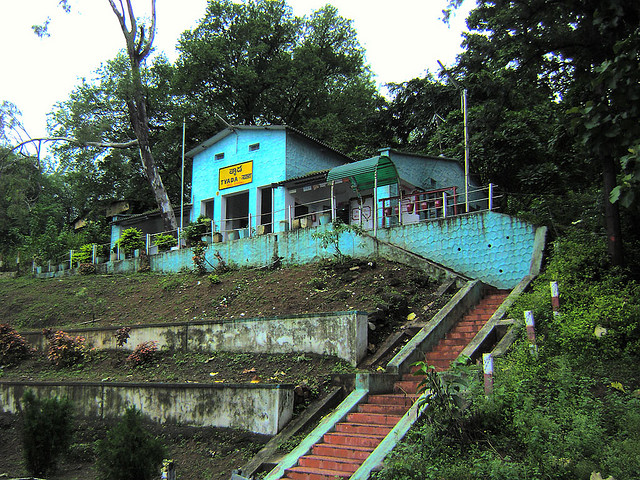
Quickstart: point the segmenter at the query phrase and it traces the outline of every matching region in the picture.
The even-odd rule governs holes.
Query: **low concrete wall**
[[[477,279],[501,289],[514,288],[524,276],[538,273],[546,229],[536,227],[519,219],[491,211],[486,211],[426,222],[377,230],[377,240],[395,245],[409,252],[413,252],[433,262],[425,266],[429,269],[440,265],[450,272],[455,272],[469,278]],[[320,247],[319,240],[312,235],[330,229],[332,225],[322,225],[317,227],[270,234],[209,245],[205,251],[206,260],[215,266],[219,263],[214,254],[219,253],[225,262],[234,262],[239,266],[262,266],[271,264],[276,256],[285,264],[309,263],[333,256],[334,250]],[[168,273],[193,268],[191,248],[177,250],[150,256],[151,271]],[[340,240],[340,249],[344,254],[362,258],[373,257],[380,248],[372,238],[345,233]],[[106,262],[99,273],[130,273],[139,270],[140,258]],[[438,276],[442,273],[436,268]]]
[[[114,383],[83,383],[67,382],[61,383],[0,381],[0,412],[19,413],[21,409],[20,399],[28,388],[41,397],[67,397],[73,402],[75,414],[82,416],[97,416],[101,418],[119,417],[127,407],[134,406],[150,419],[160,423],[170,423],[199,426],[231,427],[274,436],[292,418],[294,399],[293,385],[237,384],[140,384]]]
[[[207,321],[184,323],[169,323],[131,326],[130,337],[124,349],[133,350],[137,344],[147,341],[157,341],[159,348],[187,351],[207,351],[269,353],[313,353],[335,356],[347,361],[355,367],[366,355],[368,332],[367,316],[365,312],[352,311],[321,314],[298,315],[285,318],[267,318],[241,319],[226,321]],[[96,328],[65,330],[70,335],[83,336],[90,345],[98,349],[116,349],[115,332],[119,327]],[[48,343],[41,332],[20,332],[28,342],[43,351]]]

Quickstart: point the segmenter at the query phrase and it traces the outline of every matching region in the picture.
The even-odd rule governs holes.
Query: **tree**
[[[136,136],[144,171],[152,189],[163,219],[165,228],[169,230],[177,228],[174,212],[155,163],[151,149],[149,134],[149,117],[147,111],[147,100],[141,74],[141,65],[150,53],[154,41],[156,22],[156,0],[151,0],[151,24],[147,32],[144,24],[140,24],[133,11],[131,0],[126,0],[126,10],[122,0],[119,0],[119,9],[114,0],[108,0],[118,20],[126,42],[126,48],[129,58],[131,70],[129,79],[130,83],[126,103],[130,122]]]
[[[206,14],[196,28],[183,34],[179,43],[180,56],[176,64],[175,85],[189,107],[192,127],[191,137],[203,141],[224,123],[257,125],[283,123],[296,127],[335,147],[349,152],[375,136],[375,130],[368,128],[380,101],[368,69],[364,64],[364,55],[350,21],[340,17],[335,7],[327,6],[304,18],[295,18],[284,0],[275,1],[253,0],[235,3],[230,0],[209,1]]]
[[[59,456],[69,449],[72,433],[71,424],[72,404],[68,399],[48,398],[43,399],[36,397],[32,391],[28,390],[22,398],[23,416],[23,442],[25,459],[28,470],[34,475],[41,475],[55,470],[56,464]]]
[[[620,134],[622,116],[638,126],[638,117],[635,109],[627,109],[614,98],[608,84],[600,82],[603,65],[614,68],[618,51],[626,40],[635,38],[637,26],[640,20],[640,4],[618,0],[606,2],[572,0],[561,2],[550,0],[530,0],[523,2],[513,2],[505,0],[480,0],[467,21],[472,32],[467,39],[467,44],[492,59],[503,68],[511,70],[519,79],[527,79],[529,84],[537,84],[553,93],[555,101],[565,110],[576,108],[584,116],[578,117],[587,134],[582,136],[584,149],[593,164],[598,165],[601,171],[606,230],[611,260],[615,265],[624,263],[618,205],[609,200],[616,184],[619,161],[636,142]],[[457,8],[461,0],[451,0],[449,8]],[[637,85],[637,68],[629,81]]]
[[[157,475],[164,456],[164,448],[159,439],[151,436],[143,427],[141,412],[134,407],[128,407],[120,422],[113,428],[109,430],[105,439],[96,442],[97,466],[106,480],[150,480]]]

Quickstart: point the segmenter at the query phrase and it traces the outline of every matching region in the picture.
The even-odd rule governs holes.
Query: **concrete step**
[[[406,381],[402,380],[404,381],[395,382],[394,387],[394,392],[397,393],[415,394],[417,391],[417,387],[420,381]]]
[[[389,414],[391,415],[368,413],[361,413],[349,413],[346,420],[350,423],[363,423],[377,425],[386,425],[395,426],[402,417],[401,415],[397,415]]]
[[[381,442],[385,435],[379,435],[347,433],[330,432],[325,434],[323,437],[324,442],[330,444],[336,444],[353,446],[374,447],[378,445]]]
[[[351,476],[351,472],[344,472],[336,470],[324,469],[320,469],[309,467],[296,466],[285,470],[286,478],[293,480],[333,480],[343,478],[348,478]]]
[[[350,445],[319,443],[312,446],[311,453],[315,455],[319,455],[353,459],[363,461],[367,458],[374,449],[374,447],[369,447]]]
[[[356,471],[362,462],[359,460],[329,456],[309,455],[305,455],[299,459],[298,466],[315,468],[324,470],[327,469],[337,471],[352,473]]]
[[[409,407],[398,405],[386,405],[365,403],[358,406],[358,411],[362,413],[369,413],[390,415],[399,415],[401,416],[405,414]]]
[[[350,434],[352,433],[368,435],[386,435],[392,430],[393,426],[386,426],[367,424],[357,423],[341,422],[335,425],[335,432],[340,433],[345,433]]]
[[[414,403],[418,395],[387,394],[377,394],[375,395],[368,395],[368,403],[373,404],[397,405],[410,406]],[[419,378],[415,377],[411,378],[403,376],[403,380],[414,381]]]

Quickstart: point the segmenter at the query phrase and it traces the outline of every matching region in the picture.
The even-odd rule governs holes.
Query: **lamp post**
[[[465,152],[464,157],[464,171],[465,193],[465,213],[469,211],[468,187],[469,183],[469,150],[468,133],[467,110],[467,90],[462,88],[453,77],[452,77],[439,60],[436,60],[453,85],[457,88],[461,95],[461,107],[463,115],[464,135],[464,148]]]

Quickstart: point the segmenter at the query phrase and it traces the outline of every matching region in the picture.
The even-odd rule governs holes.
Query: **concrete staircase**
[[[491,290],[477,305],[469,310],[463,317],[432,350],[426,353],[425,358],[426,363],[433,366],[439,371],[447,370],[452,362],[458,357],[465,347],[476,335],[506,298],[509,292],[495,290]]]
[[[300,457],[296,465],[286,469],[282,480],[333,480],[350,478],[400,420],[418,398],[417,389],[421,378],[406,373],[400,381],[394,382],[393,393],[383,394],[368,394],[365,402],[357,404],[357,411],[347,414],[344,420],[337,423],[334,429],[324,434],[322,440],[313,445],[309,453]],[[508,295],[506,291],[490,290],[475,307],[472,307],[436,345],[425,357],[427,363],[436,367],[438,371],[446,370],[502,303]]]
[[[321,442],[315,444],[309,454],[300,457],[298,465],[286,470],[283,480],[332,480],[349,478],[361,465],[410,408],[417,398],[416,392],[419,380],[415,378],[413,382],[405,381],[397,382],[393,393],[368,395],[366,402],[359,404],[356,412],[347,414],[345,420],[336,424],[334,431],[325,434]]]

